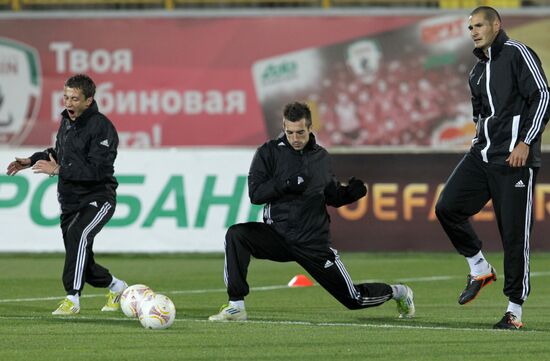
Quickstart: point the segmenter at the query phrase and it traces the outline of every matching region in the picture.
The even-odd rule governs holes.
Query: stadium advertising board
[[[248,201],[246,174],[253,152],[249,150],[176,151],[162,150],[136,151],[120,151],[115,165],[119,184],[115,214],[107,226],[108,230],[100,233],[96,240],[95,251],[135,252],[220,251],[223,247],[225,229],[234,223],[260,219],[261,207],[251,205]],[[59,251],[63,249],[59,224],[59,208],[56,198],[56,178],[32,174],[29,169],[14,177],[0,175],[0,214],[5,230],[0,241],[0,251]],[[0,151],[2,165],[14,158],[13,151]],[[30,154],[37,149],[16,149],[20,154]]]
[[[444,146],[463,146],[473,135],[466,76],[474,61],[466,27],[466,14],[438,15],[328,16],[169,17],[45,18],[8,17],[0,19],[0,145],[24,146],[49,145],[58,127],[62,103],[62,84],[73,73],[86,72],[96,80],[99,109],[111,118],[119,131],[122,147],[148,148],[197,145],[216,146],[223,145],[254,146],[277,133],[280,126],[280,110],[284,103],[296,99],[308,101],[314,110],[315,128],[321,143],[327,146],[349,146],[366,145],[440,148]],[[549,64],[546,39],[537,35],[543,33],[550,19],[547,15],[511,15],[506,17],[506,28],[510,35],[526,42],[538,51],[544,64]],[[79,29],[76,33],[65,29]]]
[[[226,228],[234,223],[261,220],[261,207],[250,205],[246,177],[254,149],[228,150],[179,150],[120,151],[116,166],[119,181],[117,210],[106,230],[97,235],[95,250],[101,252],[199,252],[222,251]],[[397,250],[452,250],[451,246],[435,218],[434,206],[445,180],[462,155],[457,154],[336,154],[333,160],[336,174],[344,181],[353,175],[366,181],[370,190],[368,195],[355,204],[331,210],[334,247],[342,250],[382,251]],[[63,245],[58,224],[59,209],[56,199],[56,179],[34,174],[27,170],[14,177],[0,175],[0,217],[3,229],[0,241],[0,251],[63,251]],[[550,246],[544,236],[550,232],[550,171],[542,168],[534,199],[535,230],[531,242],[531,250],[550,250]],[[473,220],[488,251],[501,248],[492,210],[488,207]],[[13,150],[1,150],[0,163],[7,164],[14,157]],[[35,149],[17,149],[19,155],[31,154]],[[550,157],[545,155],[542,161],[550,163]]]
[[[333,242],[342,250],[363,250],[396,251],[408,250],[421,251],[445,251],[454,249],[435,217],[435,205],[447,179],[464,154],[460,153],[428,153],[414,154],[398,154],[336,155],[334,163],[335,173],[342,175],[342,179],[354,175],[366,181],[369,187],[369,194],[354,205],[339,208],[331,211],[334,231]],[[531,250],[550,250],[550,246],[546,240],[550,225],[550,171],[543,166],[539,172],[533,201],[534,221],[534,231],[530,241]],[[491,203],[488,203],[480,213],[473,217],[472,222],[486,250],[502,250],[498,230]],[[543,164],[550,162],[550,155],[543,153]]]

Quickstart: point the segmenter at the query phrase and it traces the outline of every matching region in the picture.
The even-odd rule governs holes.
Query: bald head
[[[493,23],[498,20],[498,23],[503,23],[499,14],[494,8],[487,6],[480,6],[473,10],[470,14],[470,16],[481,14],[489,23]]]

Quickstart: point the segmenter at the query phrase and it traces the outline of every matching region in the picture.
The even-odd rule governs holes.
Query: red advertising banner
[[[64,79],[75,73],[88,73],[97,83],[96,99],[101,110],[111,118],[120,132],[122,146],[147,147],[203,145],[255,145],[264,141],[267,135],[260,106],[257,101],[252,78],[252,64],[258,59],[311,46],[319,46],[400,26],[415,21],[413,17],[370,18],[282,18],[276,17],[240,18],[154,18],[0,19],[0,93],[5,101],[0,106],[0,143],[15,145],[49,145],[58,126],[59,114],[63,109],[62,94]]]
[[[88,73],[97,83],[96,99],[101,110],[111,118],[120,132],[121,146],[142,148],[203,145],[207,146],[258,145],[279,131],[281,106],[291,100],[298,99],[310,102],[315,109],[316,131],[325,146],[377,145],[438,147],[442,144],[464,144],[470,135],[467,74],[473,60],[465,25],[466,16],[421,15],[399,16],[264,16],[241,17],[108,17],[0,18],[0,144],[34,146],[51,144],[63,109],[62,92],[64,80],[74,73]],[[548,23],[549,17],[509,16],[505,24],[522,37],[537,33],[537,27]],[[536,49],[547,45],[530,44]]]

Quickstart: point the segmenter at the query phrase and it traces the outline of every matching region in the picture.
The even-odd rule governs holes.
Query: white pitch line
[[[188,290],[170,291],[166,291],[166,293],[175,294],[196,294],[209,293],[224,292],[228,291],[224,288],[220,288],[216,289],[210,289]],[[253,291],[264,291],[280,289],[289,288],[288,285],[274,285],[272,286],[267,286],[251,287],[250,290]]]
[[[222,325],[235,324],[245,325],[250,324],[296,326],[319,327],[338,327],[359,328],[382,329],[399,329],[420,330],[443,331],[462,331],[469,332],[473,331],[490,332],[511,332],[506,330],[497,330],[489,328],[446,327],[442,326],[406,325],[388,324],[356,323],[332,322],[323,322],[319,323],[308,321],[294,321],[284,320],[280,321],[264,320],[231,321],[221,322],[213,322],[205,319],[187,318],[176,318],[174,322],[188,322],[214,324]],[[124,317],[93,317],[79,315],[75,316],[4,316],[0,316],[0,320],[32,320],[30,321],[59,319],[78,322],[80,320],[96,320],[140,323],[135,319]],[[547,332],[539,330],[522,330],[521,333],[532,333]],[[402,322],[409,322],[405,320]]]
[[[461,279],[464,277],[452,276],[431,276],[429,277],[403,278],[396,279],[395,282],[429,282],[456,279]],[[226,292],[226,288],[216,288],[212,289],[181,290],[169,291],[161,291],[158,293],[175,294],[194,294],[217,293]],[[4,299],[0,299],[0,303],[23,302],[45,301],[61,299],[66,296],[51,296],[49,297],[26,298]],[[285,289],[289,287],[286,285],[274,285],[270,286],[251,287],[250,291],[268,291],[270,290]],[[550,276],[549,270],[544,272],[532,272],[530,277]],[[105,297],[105,294],[86,294],[79,297],[83,298],[88,298]],[[367,280],[360,280],[355,283],[383,282],[382,280],[371,279]],[[314,286],[318,286],[316,283]]]
[[[172,294],[196,294],[215,293],[226,292],[226,288],[217,288],[215,289],[205,289],[187,290],[165,291],[159,291],[159,293]],[[27,298],[0,299],[0,303],[21,302],[46,301],[51,300],[59,300],[66,296],[51,296],[49,297]],[[264,291],[289,288],[287,285],[273,285],[275,286],[251,287],[250,290],[253,291]],[[80,296],[80,298],[88,298],[105,297],[105,294],[85,294]]]
[[[497,330],[490,328],[468,328],[460,327],[452,328],[454,327],[433,326],[411,325],[374,324],[364,323],[343,323],[339,322],[335,323],[319,323],[304,321],[277,321],[255,320],[248,320],[246,321],[237,321],[237,322],[257,324],[268,324],[291,325],[318,326],[316,327],[344,327],[367,328],[390,329],[401,329],[424,330],[447,331],[474,331],[497,332],[503,332],[501,331],[511,332],[504,330]],[[537,330],[523,330],[520,332],[540,332]],[[211,322],[213,321],[201,320],[191,320],[189,321],[204,322]]]

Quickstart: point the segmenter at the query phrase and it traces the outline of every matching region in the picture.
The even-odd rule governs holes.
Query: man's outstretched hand
[[[20,171],[24,169],[29,168],[31,164],[31,159],[29,158],[20,158],[16,157],[14,161],[9,164],[7,168],[7,175],[8,175],[12,176],[16,174]]]
[[[351,177],[348,181],[348,193],[352,198],[357,200],[363,197],[367,194],[367,188],[363,181],[355,178],[356,177]]]
[[[35,174],[36,173],[42,173],[51,176],[58,174],[59,167],[57,162],[54,158],[50,152],[49,157],[50,161],[46,160],[40,160],[35,163],[32,168]]]

